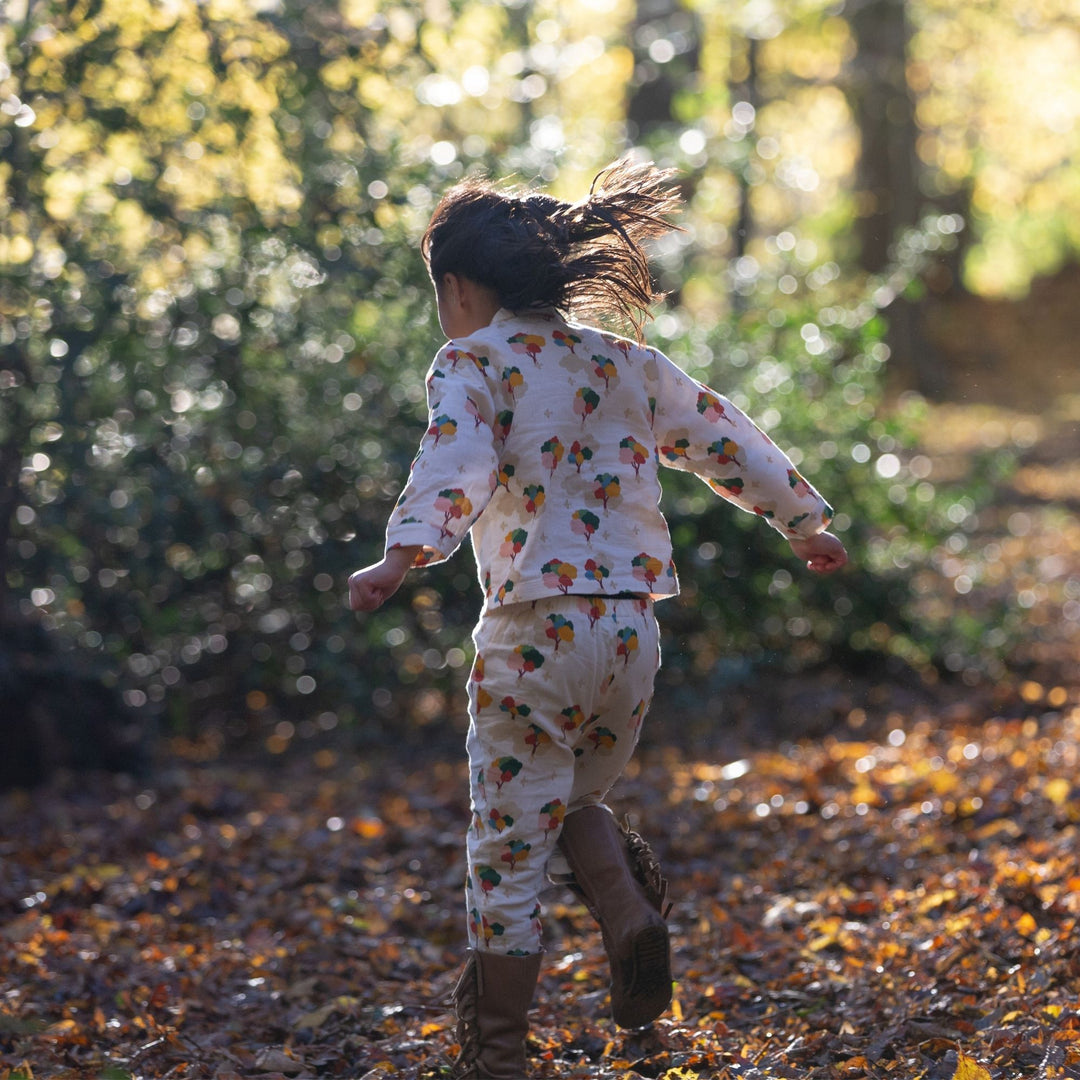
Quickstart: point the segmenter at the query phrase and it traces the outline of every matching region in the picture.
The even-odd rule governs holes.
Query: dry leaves
[[[649,1032],[620,1032],[606,1020],[604,957],[587,914],[556,889],[545,896],[550,953],[537,1002],[531,1047],[539,1074],[555,1077],[885,1077],[960,1080],[1080,1076],[1080,967],[1074,945],[1080,913],[1080,870],[1075,856],[1080,807],[1075,797],[1080,710],[1072,688],[1057,708],[1015,696],[1026,714],[985,720],[895,716],[879,739],[828,738],[715,762],[659,748],[645,751],[616,799],[657,843],[675,888],[676,997],[671,1013]],[[68,784],[3,802],[0,1077],[433,1077],[453,1054],[453,1021],[443,1005],[460,955],[461,832],[466,781],[460,764],[349,763],[326,755],[273,771],[256,765],[174,768],[151,790],[105,780]]]

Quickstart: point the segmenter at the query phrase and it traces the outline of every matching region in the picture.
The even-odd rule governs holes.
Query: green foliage
[[[593,36],[603,54],[571,71],[572,50],[525,50],[541,11],[486,5],[410,16],[405,8],[282,4],[271,16],[229,3],[159,5],[139,0],[123,5],[28,6],[25,20],[0,27],[2,47],[0,277],[0,464],[12,478],[0,500],[0,582],[14,606],[112,666],[130,704],[153,710],[174,733],[206,727],[272,735],[273,746],[344,723],[372,736],[442,717],[460,685],[478,593],[468,555],[413,577],[393,608],[360,621],[343,607],[346,574],[381,553],[383,523],[406,474],[423,422],[423,372],[438,341],[427,279],[414,245],[438,191],[469,167],[528,176],[558,174],[532,94],[543,85],[581,112],[582,138],[600,124],[615,155],[622,146],[612,98],[595,95],[590,71],[616,77],[626,52]],[[873,283],[862,300],[840,292],[841,272],[788,229],[759,237],[753,251],[718,277],[715,216],[724,194],[714,164],[688,216],[714,243],[661,251],[666,280],[694,282],[694,310],[734,310],[694,327],[678,306],[656,321],[655,342],[802,451],[802,468],[835,503],[857,567],[837,584],[806,580],[760,524],[673,475],[667,500],[687,595],[664,616],[680,646],[668,658],[701,677],[733,651],[754,660],[780,653],[800,664],[851,651],[884,651],[923,665],[940,647],[927,622],[882,620],[882,611],[908,612],[912,575],[965,506],[921,477],[907,412],[883,410],[883,309],[911,276],[911,251],[897,281]],[[762,185],[745,123],[719,142],[717,157]],[[706,167],[704,115],[675,152],[692,170]],[[949,240],[945,219],[922,233],[920,252]],[[484,67],[498,94],[460,59]],[[818,210],[815,229],[840,230]],[[767,158],[781,177],[786,155]]]
[[[1007,453],[972,464],[974,478],[961,484],[930,480],[935,466],[917,445],[926,403],[912,394],[886,406],[885,381],[889,351],[883,340],[890,306],[917,272],[925,254],[952,244],[953,221],[933,218],[899,247],[900,259],[887,277],[871,283],[864,298],[838,300],[833,267],[802,268],[792,259],[757,268],[746,290],[750,305],[743,314],[710,326],[685,326],[677,310],[658,319],[658,345],[696,375],[731,397],[777,439],[803,475],[823,492],[837,513],[832,527],[849,548],[853,563],[842,574],[823,579],[803,571],[783,542],[752,517],[734,512],[691,478],[665,476],[666,501],[684,593],[663,617],[672,643],[665,664],[686,669],[684,678],[730,679],[745,676],[748,663],[777,663],[790,670],[831,660],[858,665],[877,658],[926,672],[959,649],[957,666],[969,666],[980,649],[975,626],[965,629],[946,606],[928,610],[913,582],[930,571],[945,539],[975,519],[975,509],[991,496],[989,469],[1009,468]]]

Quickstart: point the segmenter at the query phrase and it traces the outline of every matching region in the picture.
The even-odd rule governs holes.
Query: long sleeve
[[[497,483],[498,464],[494,428],[498,420],[489,383],[486,358],[448,344],[438,352],[427,376],[428,427],[410,470],[409,479],[387,523],[386,548],[420,545],[423,549],[416,559],[416,566],[442,561],[454,552],[489,501]]]
[[[656,354],[659,366],[654,414],[654,428],[660,464],[696,474],[718,494],[747,511],[759,515],[786,538],[815,536],[826,528],[833,515],[832,509],[769,437],[727,399],[691,377],[661,354]]]

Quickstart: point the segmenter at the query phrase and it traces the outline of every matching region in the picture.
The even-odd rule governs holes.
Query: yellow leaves
[[[354,27],[363,27],[368,26],[378,12],[378,5],[375,0],[342,0],[340,7],[342,17],[348,24]]]
[[[16,266],[30,261],[33,256],[35,248],[33,243],[27,235],[17,234],[13,236],[0,236],[0,265]]]
[[[950,888],[935,891],[927,896],[919,903],[917,910],[920,915],[925,915],[955,901],[958,895],[956,890]]]
[[[1043,791],[1049,801],[1059,808],[1064,806],[1069,802],[1072,790],[1072,783],[1064,778],[1059,777],[1048,780],[1044,785]]]
[[[1016,929],[1019,934],[1028,937],[1036,933],[1038,929],[1038,925],[1032,914],[1025,912],[1016,920]]]
[[[334,59],[320,70],[320,76],[323,82],[329,89],[342,92],[348,89],[353,83],[358,72],[357,66],[348,56],[342,56]]]
[[[991,1074],[974,1059],[961,1052],[958,1056],[958,1062],[957,1067],[951,1080],[992,1080]]]

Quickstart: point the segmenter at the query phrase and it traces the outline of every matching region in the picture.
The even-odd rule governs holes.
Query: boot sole
[[[670,935],[663,921],[641,929],[634,937],[628,951],[628,979],[622,980],[625,988],[617,994],[614,979],[612,989],[612,1018],[622,1028],[636,1028],[648,1025],[665,1012],[670,1003],[672,995],[672,982],[670,964]]]

